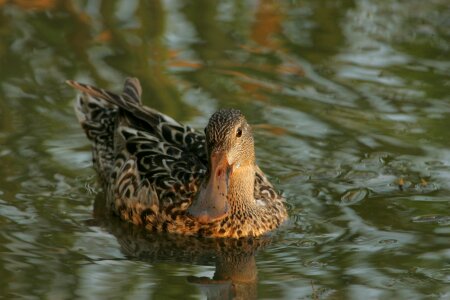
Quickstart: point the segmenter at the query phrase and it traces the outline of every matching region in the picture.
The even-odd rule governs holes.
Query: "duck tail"
[[[67,80],[66,83],[76,89],[93,98],[101,99],[107,102],[112,104],[126,109],[129,105],[141,105],[141,101],[142,89],[139,80],[136,78],[126,78],[123,91],[121,95],[99,88],[86,84],[71,80]]]

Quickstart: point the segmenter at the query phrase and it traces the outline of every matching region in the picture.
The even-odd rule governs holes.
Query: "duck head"
[[[239,110],[231,109],[221,109],[212,115],[205,129],[207,153],[209,165],[207,174],[204,181],[201,186],[200,191],[188,210],[188,214],[199,222],[204,224],[220,220],[227,216],[230,212],[231,201],[239,194],[249,194],[242,190],[242,185],[233,184],[242,180],[239,175],[241,170],[250,168],[254,171],[255,158],[253,137],[251,128],[243,115]],[[251,173],[252,178],[245,178],[245,182],[254,182],[254,172],[246,172],[247,176]],[[252,189],[246,192],[253,193],[253,185],[249,185],[247,189]]]

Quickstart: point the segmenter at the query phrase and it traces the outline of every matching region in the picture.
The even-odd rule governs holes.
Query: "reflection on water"
[[[256,251],[271,242],[269,237],[242,239],[201,239],[176,235],[155,234],[128,223],[121,222],[118,218],[111,216],[105,205],[105,196],[99,192],[94,207],[94,218],[86,223],[91,226],[99,226],[104,230],[112,234],[117,240],[123,255],[129,259],[155,263],[167,262],[186,264],[214,266],[214,273],[212,277],[204,276],[187,276],[186,281],[198,287],[207,298],[217,299],[257,299],[256,285],[257,281],[257,268],[255,260]]]
[[[9,298],[31,297],[42,298],[206,298],[327,299],[416,299],[449,297],[450,215],[449,89],[450,9],[446,0],[380,1],[206,1],[110,1],[0,1],[0,209],[0,295]],[[75,79],[119,90],[125,76],[139,76],[143,87],[144,103],[201,129],[213,111],[221,107],[238,107],[254,126],[258,163],[289,201],[290,221],[261,245],[224,245],[215,242],[151,235],[102,214],[92,217],[92,203],[101,196],[91,164],[90,148],[73,114],[74,92],[62,84],[65,79]]]

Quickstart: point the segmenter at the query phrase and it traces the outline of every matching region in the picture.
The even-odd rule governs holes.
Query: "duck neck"
[[[243,166],[233,171],[233,175],[230,179],[229,188],[229,195],[230,203],[232,208],[232,212],[245,211],[256,204],[254,197],[255,170],[253,165],[249,165],[247,166]]]

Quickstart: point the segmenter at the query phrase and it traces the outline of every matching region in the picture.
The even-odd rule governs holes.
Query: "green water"
[[[234,297],[247,299],[450,299],[450,6],[446,0],[421,1],[209,1],[79,1],[37,0],[33,1],[0,1],[0,298],[53,299],[228,299]],[[258,163],[288,200],[290,221],[274,234],[251,245],[152,235],[110,217],[102,207],[104,198],[91,165],[90,146],[76,120],[72,107],[76,93],[62,82],[70,78],[119,91],[126,76],[141,78],[145,104],[201,129],[211,114],[220,107],[238,107],[254,126]]]

